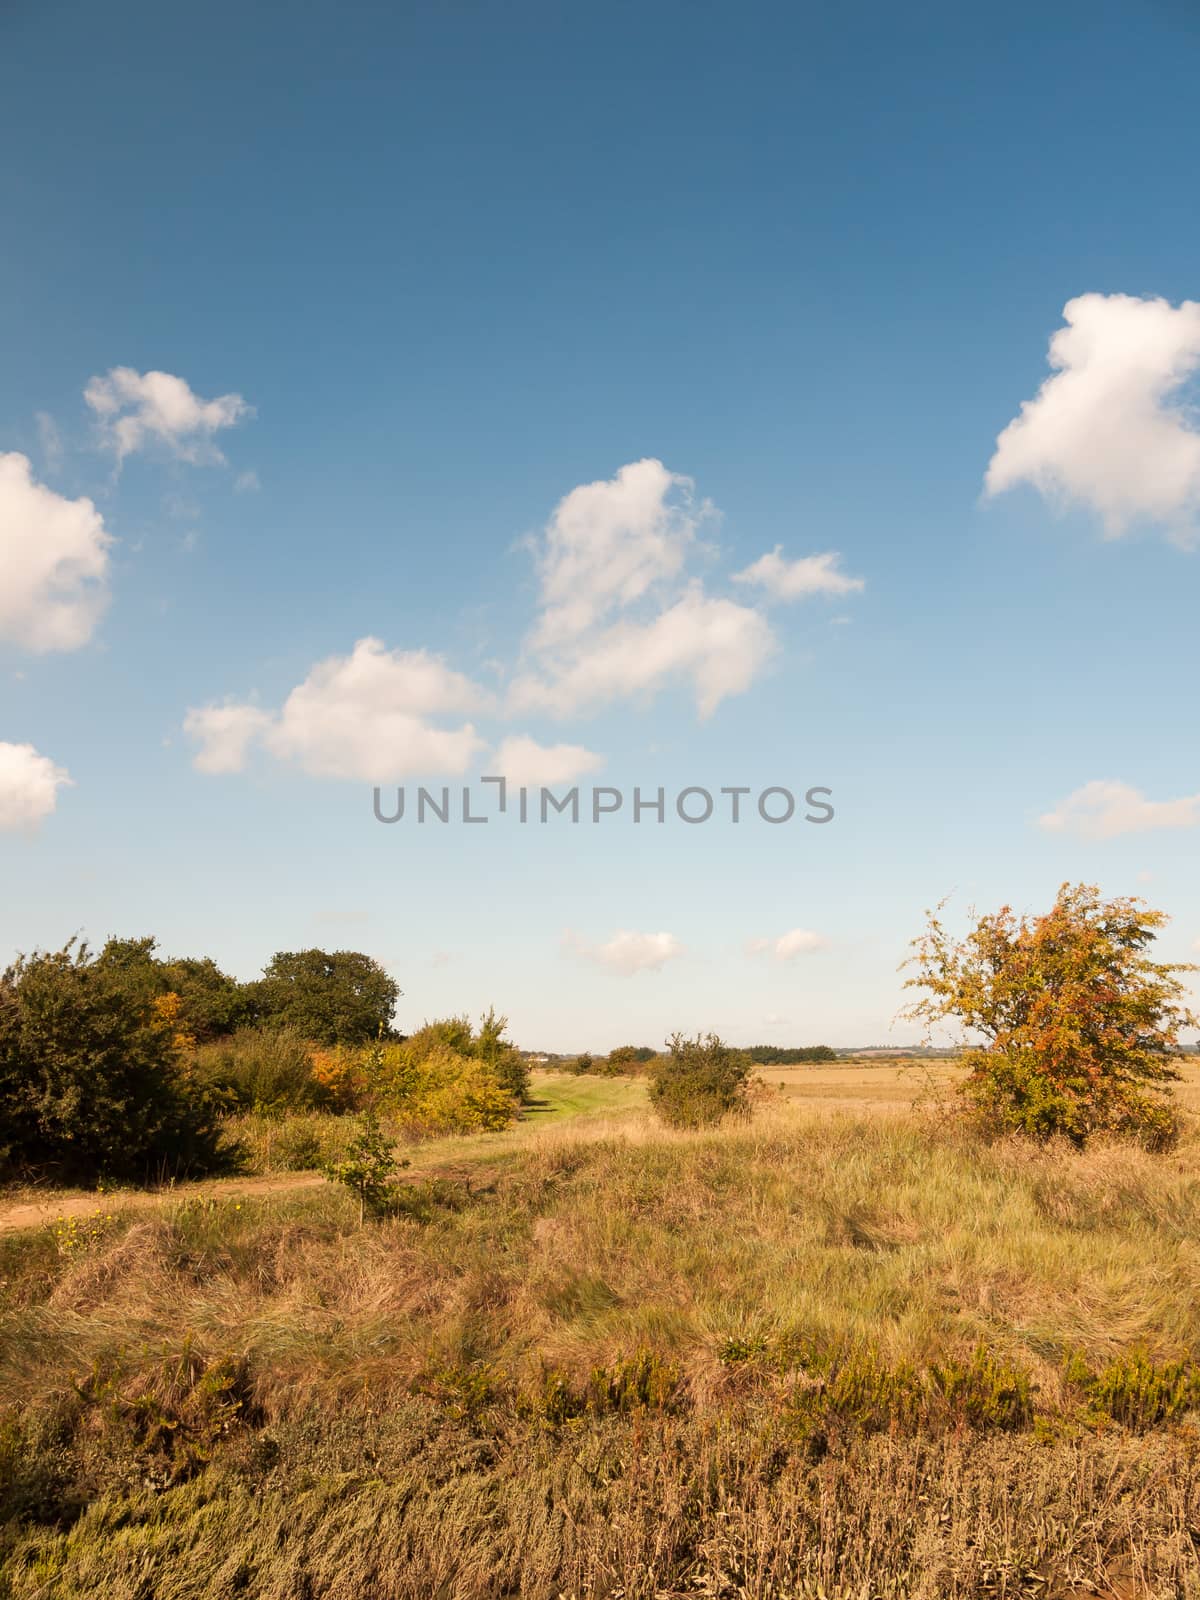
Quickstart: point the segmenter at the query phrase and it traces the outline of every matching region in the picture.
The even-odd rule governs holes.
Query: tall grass
[[[50,1475],[19,1490],[32,1504],[9,1559],[12,1594],[188,1595],[721,1596],[1065,1594],[1087,1581],[1130,1595],[1200,1594],[1200,1451],[1193,1428],[1200,1336],[1200,1142],[1191,1133],[1169,1157],[1118,1144],[1067,1148],[974,1144],[915,1117],[812,1119],[778,1106],[744,1124],[705,1133],[668,1133],[631,1113],[621,1125],[555,1129],[419,1170],[405,1215],[360,1229],[352,1204],[330,1188],[263,1200],[199,1200],[116,1219],[82,1249],[61,1250],[47,1231],[2,1242],[4,1393],[20,1437],[10,1456]],[[77,1518],[69,1498],[90,1483],[93,1503]]]

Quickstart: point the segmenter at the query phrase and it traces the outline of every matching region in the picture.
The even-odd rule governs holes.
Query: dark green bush
[[[228,1037],[200,1047],[192,1058],[191,1069],[197,1080],[218,1093],[230,1108],[278,1113],[318,1109],[330,1103],[330,1093],[313,1074],[312,1045],[293,1027],[274,1028],[245,1028]]]
[[[217,1169],[224,1159],[219,1155],[218,1103],[183,1074],[172,1030],[154,1010],[152,997],[118,966],[98,960],[84,943],[71,942],[59,952],[24,955],[0,977],[0,1160],[12,1171],[48,1171],[67,1181],[91,1182],[102,1176],[140,1180]]]
[[[99,964],[120,972],[127,983],[141,985],[150,999],[175,994],[179,1002],[177,1026],[199,1044],[231,1033],[249,1020],[251,1007],[249,988],[223,972],[210,957],[162,958],[156,955],[157,941],[152,937],[109,939],[99,954]]]
[[[247,986],[256,1020],[264,1026],[290,1029],[319,1044],[362,1044],[391,1032],[393,1014],[401,990],[377,960],[359,952],[310,950],[276,953],[259,981]]]
[[[670,1126],[692,1128],[715,1124],[731,1113],[743,1114],[748,1110],[747,1089],[752,1067],[744,1053],[730,1048],[714,1033],[689,1039],[677,1033],[668,1040],[668,1055],[658,1058],[651,1069],[649,1098],[656,1111]]]
[[[612,1050],[598,1070],[608,1075],[638,1075],[646,1072],[655,1060],[657,1054],[652,1048],[629,1045],[623,1045]]]

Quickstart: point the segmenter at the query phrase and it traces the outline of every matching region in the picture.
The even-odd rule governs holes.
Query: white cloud
[[[32,829],[56,810],[58,789],[73,784],[68,772],[37,751],[33,745],[0,742],[0,830]]]
[[[702,525],[718,515],[709,501],[696,501],[692,480],[649,458],[622,466],[613,478],[579,486],[561,500],[536,547],[540,582],[540,611],[526,642],[525,657],[510,686],[509,709],[514,715],[540,711],[564,718],[625,699],[648,701],[669,684],[685,684],[694,695],[700,716],[710,715],[723,699],[746,692],[772,655],[776,640],[760,606],[708,594],[698,577],[688,575],[688,561],[706,550],[698,538]],[[734,577],[736,582],[757,587],[771,598],[794,599],[805,594],[843,595],[862,589],[863,581],[838,570],[839,555],[832,551],[787,562],[777,548]]]
[[[603,765],[603,757],[580,745],[562,744],[543,746],[529,736],[513,736],[503,741],[488,766],[518,786],[552,785],[569,783],[580,776],[596,770]]]
[[[1200,794],[1167,801],[1151,801],[1131,785],[1111,780],[1094,780],[1077,789],[1053,810],[1039,818],[1039,825],[1048,831],[1074,833],[1087,838],[1104,839],[1130,833],[1167,828],[1184,828],[1200,825]]]
[[[379,639],[358,640],[350,656],[333,656],[313,667],[305,681],[292,690],[278,714],[266,714],[251,706],[234,703],[188,711],[184,729],[204,745],[194,764],[208,772],[235,771],[244,765],[250,744],[257,739],[277,758],[295,762],[311,775],[382,783],[409,776],[460,774],[484,746],[471,723],[446,728],[428,719],[485,707],[489,699],[482,690],[427,651],[389,651]]]
[[[112,542],[91,499],[67,499],[34,480],[29,459],[19,453],[0,453],[0,637],[37,652],[77,649],[87,642],[108,602],[109,548]]]
[[[581,957],[591,961],[618,975],[630,977],[644,971],[658,971],[669,961],[682,955],[685,949],[675,936],[666,932],[650,933],[620,930],[605,943],[598,946],[591,946],[570,931],[564,937],[564,946]]]
[[[722,699],[746,691],[772,653],[775,644],[769,624],[759,612],[726,599],[707,597],[697,581],[689,586],[684,596],[649,622],[619,621],[581,640],[574,652],[556,661],[547,674],[524,674],[514,681],[509,702],[516,712],[542,710],[564,717],[623,697],[650,697],[670,680],[690,683],[701,716],[710,715]]]
[[[183,726],[186,735],[202,747],[192,761],[197,770],[209,774],[238,772],[244,768],[251,744],[270,728],[272,719],[268,714],[251,705],[231,702],[188,710]]]
[[[239,473],[234,481],[234,491],[239,494],[252,493],[258,492],[262,487],[257,472],[252,469],[248,469]]]
[[[865,586],[864,579],[852,577],[837,570],[841,558],[838,552],[831,551],[787,561],[782,555],[782,546],[778,545],[744,570],[732,575],[735,582],[761,587],[775,598],[787,601],[818,594],[841,595],[861,591]]]
[[[129,367],[115,367],[105,376],[94,376],[84,389],[85,400],[97,417],[104,442],[120,460],[156,441],[178,458],[192,463],[221,462],[225,459],[213,441],[215,434],[254,414],[240,394],[230,393],[211,400],[200,399],[183,378],[157,370],[141,374]]]
[[[535,548],[540,581],[539,607],[518,660],[496,707],[481,689],[426,652],[388,652],[378,640],[359,640],[352,657],[322,662],[263,726],[252,707],[206,707],[189,713],[189,729],[204,747],[197,762],[207,770],[235,770],[253,740],[314,774],[385,781],[408,774],[461,773],[483,745],[471,723],[449,728],[429,723],[430,716],[487,709],[509,719],[538,713],[566,719],[624,700],[648,702],[670,685],[690,692],[702,717],[710,715],[724,699],[747,692],[775,651],[775,637],[762,607],[711,594],[685,570],[690,557],[701,550],[697,530],[716,513],[707,502],[696,502],[691,481],[651,458],[623,465],[612,479],[577,486],[560,501]],[[580,743],[541,745],[526,734],[503,739],[493,762],[518,784],[563,783],[603,765],[603,757]],[[783,587],[842,593],[862,583],[834,570],[838,558],[830,553],[788,565]],[[434,680],[450,691],[428,700],[420,685]]]
[[[1165,300],[1089,293],[1068,301],[1063,313],[1066,325],[1051,338],[1048,359],[1055,372],[1000,435],[984,481],[989,496],[1027,482],[1052,501],[1081,503],[1098,514],[1109,537],[1119,536],[1134,523],[1146,521],[1163,525],[1182,541],[1192,536],[1200,501],[1200,430],[1180,395],[1185,382],[1200,370],[1200,303],[1186,301],[1175,307]]]
[[[751,939],[747,945],[747,952],[753,955],[768,955],[781,962],[791,961],[803,956],[815,953],[828,947],[830,940],[815,931],[797,928],[777,937],[763,937]]]
[[[646,459],[621,467],[614,478],[577,486],[558,504],[546,528],[539,558],[542,610],[532,642],[539,649],[562,644],[595,625],[615,607],[626,606],[642,598],[659,582],[680,574],[702,517],[712,513],[708,505],[695,506],[692,480],[668,470],[659,459]]]
[[[724,697],[745,691],[769,655],[774,644],[768,622],[752,608],[706,595],[700,582],[686,577],[687,559],[698,550],[698,529],[716,514],[709,503],[695,501],[692,481],[653,458],[623,465],[612,479],[580,485],[557,505],[538,550],[542,608],[527,641],[527,660],[510,687],[509,709],[511,713],[545,712],[561,717],[588,712],[622,698],[650,699],[669,682],[685,683],[693,690],[701,715],[708,715]]]

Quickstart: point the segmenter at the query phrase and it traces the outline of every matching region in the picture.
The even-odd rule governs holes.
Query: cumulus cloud
[[[701,715],[707,716],[723,698],[746,690],[771,653],[774,638],[764,616],[752,607],[707,595],[700,580],[687,574],[687,562],[702,549],[698,536],[702,524],[717,517],[709,501],[697,502],[692,481],[653,458],[624,465],[612,479],[581,485],[560,501],[536,548],[540,585],[540,610],[526,642],[525,660],[512,681],[509,705],[514,714],[542,711],[559,718],[588,712],[619,699],[650,699],[669,683],[685,683],[693,692]]]
[[[819,933],[811,930],[796,928],[777,937],[762,937],[751,939],[746,947],[750,954],[768,956],[780,962],[789,962],[803,956],[815,953],[828,947],[830,941]]]
[[[484,745],[470,722],[447,728],[429,719],[487,707],[488,698],[482,690],[429,652],[389,650],[379,639],[360,639],[349,656],[333,656],[313,667],[305,680],[291,691],[278,713],[265,713],[252,706],[235,702],[189,710],[184,727],[202,745],[194,765],[206,772],[239,771],[256,739],[275,757],[293,762],[313,776],[386,782],[409,776],[461,774]]]
[[[1117,537],[1138,521],[1162,525],[1184,542],[1194,537],[1200,502],[1200,430],[1182,395],[1184,385],[1200,371],[1200,303],[1089,293],[1068,301],[1063,312],[1065,324],[1050,340],[1048,359],[1054,373],[1000,435],[984,481],[989,496],[1026,482],[1053,502],[1082,504],[1100,516],[1107,536]]]
[[[659,459],[646,459],[622,466],[614,478],[577,486],[558,504],[546,528],[539,554],[542,611],[532,639],[536,649],[557,645],[592,627],[616,606],[626,606],[646,595],[656,583],[680,574],[702,516],[712,513],[708,504],[695,505],[692,480],[668,470]]]
[[[38,752],[32,744],[0,743],[0,830],[32,829],[55,811],[59,789],[73,784],[69,773]]]
[[[620,930],[602,945],[591,945],[569,931],[564,937],[564,946],[577,955],[596,964],[617,975],[631,977],[641,972],[660,970],[669,961],[682,955],[685,949],[674,935],[666,932],[655,933]]]
[[[229,702],[224,704],[190,709],[184,720],[184,733],[201,747],[192,761],[197,770],[209,774],[235,773],[244,769],[251,744],[271,727],[272,720],[269,714],[251,705]]]
[[[119,461],[155,442],[177,458],[194,464],[224,462],[224,457],[214,442],[215,434],[254,414],[240,394],[230,393],[211,400],[200,399],[183,378],[160,371],[141,373],[130,367],[115,367],[104,376],[94,376],[84,389],[85,400],[97,417],[102,439]]]
[[[866,586],[863,579],[850,576],[837,569],[841,558],[838,552],[826,552],[789,561],[782,556],[782,545],[776,545],[773,550],[733,576],[735,582],[760,587],[774,598],[787,601],[818,594],[841,595],[860,591]]]
[[[622,620],[579,640],[571,653],[557,661],[548,673],[521,673],[512,685],[510,705],[517,712],[542,710],[562,718],[622,698],[650,697],[670,680],[689,683],[701,715],[708,716],[724,698],[746,691],[774,650],[774,638],[767,620],[758,612],[727,599],[708,597],[698,582],[690,585],[683,597],[648,621]]]
[[[112,541],[104,527],[103,519],[90,498],[67,499],[34,479],[29,459],[20,453],[0,453],[0,638],[39,652],[77,649],[88,641],[108,602],[109,550]]]
[[[251,706],[208,706],[189,712],[188,729],[203,747],[196,763],[208,771],[236,770],[254,742],[316,774],[385,781],[411,773],[461,773],[483,745],[471,723],[448,728],[428,721],[453,712],[490,711],[509,719],[539,714],[558,719],[590,713],[621,700],[648,702],[670,685],[691,693],[702,718],[751,686],[775,651],[775,636],[761,607],[710,593],[686,565],[700,549],[699,529],[717,514],[707,502],[697,502],[691,481],[652,458],[623,465],[613,478],[580,485],[561,500],[534,547],[540,586],[537,612],[497,706],[478,687],[426,652],[389,651],[377,640],[360,640],[352,656],[319,664],[265,725]],[[518,784],[561,783],[602,766],[602,757],[581,744],[541,744],[527,734],[502,741],[495,764]],[[786,564],[777,554],[764,562],[778,561],[783,575],[770,579],[781,592],[845,592],[862,584],[837,571],[833,553]],[[447,692],[428,697],[422,687],[431,676]]]
[[[1095,780],[1084,785],[1039,819],[1040,826],[1048,831],[1078,834],[1084,838],[1105,839],[1125,834],[1168,828],[1185,828],[1200,825],[1200,794],[1172,800],[1156,801],[1147,798],[1133,786],[1115,780]]]
[[[563,743],[545,747],[529,736],[513,736],[503,741],[488,766],[518,786],[552,785],[568,783],[585,774],[596,770],[603,765],[603,757],[583,746]]]

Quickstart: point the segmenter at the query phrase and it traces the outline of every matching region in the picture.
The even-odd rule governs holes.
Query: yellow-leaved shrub
[[[371,1102],[410,1132],[427,1135],[501,1129],[517,1116],[518,1098],[503,1086],[496,1071],[488,1063],[456,1050],[442,1039],[418,1035],[406,1042],[375,1045],[360,1053],[361,1068]]]

